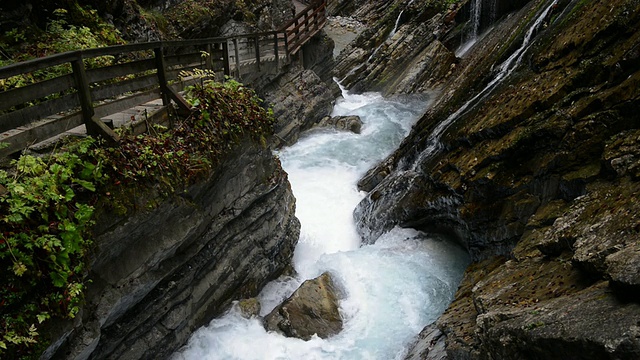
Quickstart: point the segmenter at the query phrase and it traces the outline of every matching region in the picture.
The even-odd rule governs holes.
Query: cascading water
[[[488,20],[488,24],[493,24],[497,19],[497,0],[472,0],[470,6],[470,20],[469,31],[465,32],[462,43],[456,51],[456,57],[463,57],[477,42],[483,35],[480,32],[483,16]]]
[[[410,0],[404,9],[402,10],[401,11],[396,19],[394,26],[394,27],[387,38],[391,38],[397,31],[402,17],[406,9],[410,7],[415,0]]]
[[[440,139],[445,130],[470,107],[486,97],[498,84],[506,78],[517,68],[530,44],[535,32],[540,26],[551,10],[557,4],[557,0],[553,0],[537,17],[535,21],[527,31],[520,47],[506,60],[500,65],[494,78],[483,89],[437,126],[429,137],[425,148],[411,165],[410,170],[414,171],[427,159],[435,154],[441,147]]]
[[[258,318],[244,319],[235,309],[195,333],[187,346],[180,352],[174,355],[175,359],[401,359],[407,345],[422,328],[436,319],[451,301],[468,261],[467,253],[450,242],[409,229],[396,228],[381,237],[376,244],[363,246],[356,232],[352,211],[365,194],[358,191],[356,183],[368,168],[388,155],[408,133],[412,125],[424,111],[428,103],[424,98],[408,97],[396,101],[384,99],[378,94],[345,95],[335,106],[334,115],[359,115],[364,122],[361,134],[324,130],[317,130],[278,154],[289,177],[296,200],[296,214],[302,223],[301,236],[294,255],[295,278],[286,278],[270,283],[258,297],[262,306],[261,315],[265,315],[290,294],[306,279],[315,277],[326,271],[331,273],[344,294],[340,302],[340,310],[344,320],[344,329],[337,335],[328,339],[314,338],[308,341],[284,337],[275,333],[266,332]]]
[[[470,30],[465,33],[463,44],[460,47],[456,52],[456,57],[461,57],[477,42],[479,34],[481,17],[482,13],[482,0],[471,0],[470,11]]]

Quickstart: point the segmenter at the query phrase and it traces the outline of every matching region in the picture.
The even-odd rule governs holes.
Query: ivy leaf
[[[56,272],[51,272],[50,275],[52,282],[55,287],[57,287],[61,288],[65,286],[67,282],[68,274],[64,273]]]
[[[91,182],[85,180],[77,179],[73,179],[73,182],[78,184],[85,188],[86,189],[93,192],[96,190],[95,185]]]

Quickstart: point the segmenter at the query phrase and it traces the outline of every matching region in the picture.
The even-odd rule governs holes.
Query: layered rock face
[[[335,74],[344,86],[352,91],[381,91],[386,94],[417,92],[434,88],[445,75],[450,71],[456,60],[454,54],[439,41],[439,34],[453,24],[451,14],[439,11],[442,7],[438,1],[412,2],[399,1],[387,2],[368,1],[358,5],[352,16],[368,26],[338,57]]]
[[[323,118],[331,113],[335,99],[335,92],[313,71],[299,67],[292,69],[272,83],[265,92],[265,101],[271,105],[277,121],[275,128],[276,136],[275,140],[279,146],[290,145],[296,142],[299,138],[301,133],[320,123]]]
[[[169,199],[150,211],[142,210],[130,217],[123,218],[110,214],[103,214],[96,239],[98,257],[92,267],[86,305],[81,316],[82,323],[68,326],[56,344],[61,346],[55,352],[53,347],[46,356],[63,359],[164,359],[186,341],[191,333],[227,308],[232,300],[255,296],[264,284],[282,274],[290,265],[292,254],[299,235],[299,222],[294,216],[295,203],[286,174],[268,149],[246,143],[237,148],[206,180]]]
[[[419,358],[447,357],[451,359],[635,359],[640,357],[640,310],[638,281],[640,233],[638,160],[640,156],[640,49],[640,3],[630,0],[598,1],[531,1],[504,19],[460,61],[444,83],[436,105],[420,120],[398,151],[367,175],[360,184],[371,193],[356,211],[361,233],[371,241],[384,230],[396,225],[448,232],[457,236],[476,261],[468,271],[455,300],[433,328],[426,329],[414,355]],[[437,127],[488,85],[500,65],[518,47],[534,19],[546,8],[550,10],[516,70],[454,118],[447,130]],[[434,128],[442,132],[442,137],[433,141]]]

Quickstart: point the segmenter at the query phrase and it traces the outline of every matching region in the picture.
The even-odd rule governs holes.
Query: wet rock
[[[444,23],[444,15],[440,11],[439,5],[432,3],[420,6],[409,6],[402,2],[387,2],[383,4],[372,2],[364,2],[353,16],[369,26],[363,31],[339,54],[335,71],[343,86],[353,91],[382,91],[385,95],[422,91],[432,88],[441,82],[451,69],[451,65],[456,61],[454,54],[437,40],[437,33],[443,31],[449,26]]]
[[[241,315],[246,318],[256,317],[260,314],[261,306],[259,300],[256,298],[250,298],[248,299],[244,299],[237,302],[237,306],[240,311]]]
[[[317,278],[305,281],[295,293],[265,317],[265,325],[268,331],[275,331],[289,337],[294,337],[309,341],[314,334],[321,338],[327,338],[341,332],[343,323],[338,310],[338,291],[329,273],[325,273]]]
[[[416,343],[411,348],[405,357],[405,360],[447,360],[445,345],[446,336],[437,328],[435,323],[424,328],[418,336]]]
[[[640,130],[635,130],[622,133],[611,140],[606,146],[604,154],[604,160],[607,162],[608,166],[616,172],[618,176],[623,176],[628,175],[636,179],[640,178]]]
[[[640,265],[640,243],[636,243],[629,245],[623,249],[607,257],[605,263],[607,267],[606,272],[608,278],[610,278],[611,284],[621,297],[626,298],[636,299],[640,298]]]
[[[352,132],[358,134],[360,133],[362,125],[362,119],[358,116],[339,116],[335,117],[325,117],[318,123],[317,127],[330,127],[334,128],[338,130],[343,130]]]
[[[275,132],[280,146],[293,144],[298,140],[300,133],[311,128],[318,123],[331,112],[335,98],[330,88],[312,71],[298,68],[298,71],[290,71],[280,78],[266,90],[265,101],[273,106],[273,112],[276,119]]]
[[[637,314],[640,313],[640,305],[636,303],[621,303],[609,290],[606,282],[601,282],[578,292],[569,297],[561,297],[539,304],[535,307],[529,309],[493,311],[478,317],[478,322],[482,324],[479,336],[484,340],[480,353],[489,354],[494,358],[509,359],[525,358],[532,359],[544,358],[549,359],[561,359],[574,358],[578,355],[582,359],[598,360],[603,359],[636,359],[640,354],[640,327]]]
[[[335,46],[333,39],[328,36],[326,32],[322,30],[315,35],[303,46],[301,51],[302,57],[302,62],[305,69],[310,70],[317,74],[320,78],[330,89],[336,98],[340,94],[340,90],[334,80],[332,71],[335,65],[333,54]]]

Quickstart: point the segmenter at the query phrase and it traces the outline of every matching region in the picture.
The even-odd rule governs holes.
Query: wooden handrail
[[[266,61],[274,61],[278,69],[281,63],[281,56],[285,56],[287,60],[299,50],[303,44],[320,30],[326,19],[326,0],[316,0],[278,30],[213,38],[148,42],[112,46],[67,52],[0,67],[0,80],[67,64],[65,68],[69,73],[44,81],[0,92],[0,142],[9,142],[9,148],[0,150],[0,157],[24,148],[28,144],[54,136],[84,123],[89,133],[116,140],[114,133],[97,118],[126,109],[159,96],[166,105],[171,99],[184,109],[189,105],[176,93],[183,88],[170,84],[176,80],[180,71],[201,67],[229,76],[241,77],[243,67],[252,66],[256,74],[264,70]],[[85,68],[86,61],[106,56],[113,56],[117,58],[141,51],[143,59],[94,68]],[[119,96],[126,93],[134,94],[105,104],[95,103],[111,96]],[[22,133],[7,135],[3,132],[28,125]],[[56,119],[43,124],[32,125],[37,121],[55,115]],[[210,55],[203,59],[202,50]]]

